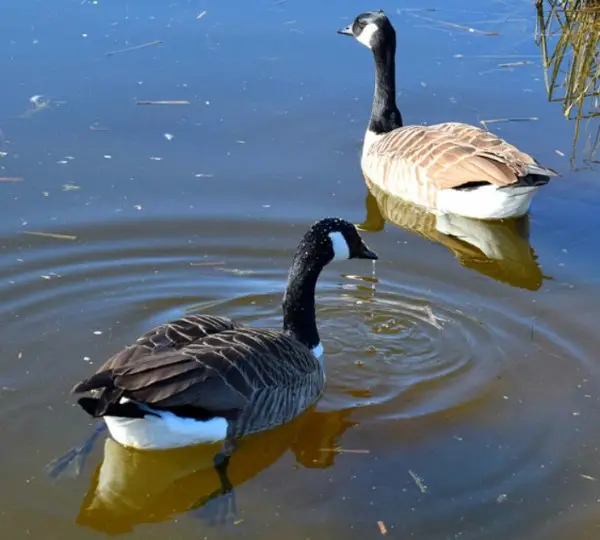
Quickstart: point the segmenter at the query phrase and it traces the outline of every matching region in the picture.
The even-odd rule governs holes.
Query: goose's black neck
[[[372,111],[368,130],[380,134],[389,132],[402,126],[402,118],[396,104],[395,57],[396,46],[395,39],[395,35],[391,35],[388,42],[384,43],[379,42],[374,44],[372,50],[374,55],[375,65],[375,90]]]
[[[318,261],[310,259],[306,249],[299,248],[290,269],[287,285],[283,300],[283,327],[284,331],[291,333],[294,337],[311,349],[319,344],[320,340],[316,324],[315,305],[315,290],[317,281],[323,267]]]

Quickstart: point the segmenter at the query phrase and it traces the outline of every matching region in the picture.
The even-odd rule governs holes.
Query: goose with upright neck
[[[418,125],[404,126],[402,116],[396,104],[396,80],[395,73],[396,31],[382,10],[360,13],[350,25],[338,30],[339,34],[353,37],[372,51],[375,63],[375,88],[372,109],[362,148],[361,167],[368,180],[390,194],[439,213],[450,213],[477,219],[500,219],[521,216],[528,212],[533,197],[540,187],[548,183],[551,177],[559,176],[554,170],[539,164],[535,159],[499,137],[478,127],[458,122],[441,123],[428,126]]]
[[[226,474],[229,458],[240,438],[289,422],[317,401],[324,387],[323,349],[316,324],[315,303],[316,283],[323,269],[331,262],[352,259],[377,260],[377,254],[367,247],[353,224],[339,218],[325,218],[312,225],[303,237],[293,257],[283,301],[283,329],[279,331],[244,326],[226,317],[207,315],[189,315],[150,330],[134,343],[114,355],[93,375],[75,385],[73,393],[91,392],[91,396],[81,397],[77,403],[93,418],[103,418],[113,439],[125,446],[144,450],[163,449],[223,441],[223,448],[215,457],[215,467],[221,478],[221,489],[215,496],[231,493],[232,488]]]

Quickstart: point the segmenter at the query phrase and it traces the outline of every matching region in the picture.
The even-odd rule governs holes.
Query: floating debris
[[[173,139],[174,137],[175,136],[169,133],[164,133],[164,138],[168,141],[174,140]]]
[[[504,493],[502,494],[501,494],[497,497],[496,501],[498,504],[502,504],[506,502],[513,504],[519,505],[523,502],[523,498],[518,501],[512,500],[508,497],[508,495]]]
[[[137,100],[135,105],[188,105],[191,103],[186,100]]]
[[[49,100],[45,100],[43,99],[44,95],[34,95],[29,98],[29,101],[37,108],[42,108],[48,105],[49,104]]]
[[[195,174],[195,177],[200,178],[212,178],[215,176],[212,174],[202,173],[199,173]]]
[[[107,52],[105,56],[113,56],[115,55],[133,51],[152,46],[162,45],[161,39],[156,41],[149,42],[142,44],[133,46],[122,49]]]
[[[408,472],[419,489],[423,494],[427,493],[427,488],[426,483],[425,485],[422,478],[421,478],[415,473],[411,470],[408,471]]]
[[[72,191],[81,189],[80,186],[73,184],[63,184],[62,187],[62,191]]]
[[[435,24],[442,26],[447,26],[459,30],[477,34],[485,36],[499,36],[501,33],[494,31],[487,31],[481,30],[468,26],[458,24],[451,22],[415,14],[414,12],[410,12],[409,10],[405,10],[412,16],[419,19],[428,21]]]
[[[388,533],[385,523],[382,521],[377,521],[377,525],[382,536],[383,535],[387,535],[387,531]]]
[[[322,452],[337,452],[343,454],[343,453],[350,454],[370,454],[370,450],[366,449],[346,449],[338,447],[334,448],[320,448],[319,451]]]
[[[203,18],[207,13],[207,11],[205,10],[201,12],[196,16],[197,21]]]
[[[165,158],[154,156],[150,156],[150,158],[148,159],[155,161],[161,161]]]
[[[89,125],[89,129],[92,131],[108,131],[108,128],[105,128],[100,126],[96,123]]]
[[[0,157],[6,157],[8,154],[8,152],[0,152]]]
[[[523,61],[510,62],[502,63],[498,64],[498,67],[504,68],[508,68],[527,65],[531,65],[534,63],[531,61],[521,60]]]
[[[22,182],[24,179],[20,177],[0,177],[0,182]]]
[[[593,477],[588,475],[582,474],[580,474],[580,477],[584,479],[592,481],[596,481],[596,478]]]
[[[482,124],[488,130],[487,124],[502,123],[517,122],[521,122],[538,121],[540,117],[517,117],[513,118],[501,118],[484,120],[480,120],[480,124]]]
[[[103,332],[99,330],[96,330],[92,332],[94,333],[92,334],[97,335],[102,335]]]
[[[72,240],[77,240],[77,236],[71,235],[52,233],[37,231],[20,231],[24,234],[46,237],[57,239]]]
[[[190,263],[190,266],[201,267],[221,266],[227,263],[224,262],[226,261],[206,261],[204,262],[194,262]]]
[[[44,99],[44,95],[39,94],[30,97],[29,102],[33,104],[33,108],[25,110],[20,116],[22,118],[27,118],[36,113],[42,110],[46,109],[50,107],[52,102],[48,99]],[[65,103],[63,102],[53,102],[56,103]]]
[[[229,273],[236,275],[242,276],[251,275],[255,274],[256,272],[252,270],[245,270],[234,268],[220,268],[218,267],[214,269],[224,272]]]

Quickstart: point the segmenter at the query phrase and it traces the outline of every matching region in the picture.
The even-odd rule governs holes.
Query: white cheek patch
[[[364,45],[371,49],[372,48],[371,44],[373,36],[379,29],[376,24],[372,23],[368,23],[365,27],[360,34],[356,39]]]
[[[350,258],[350,253],[348,245],[345,238],[341,232],[333,232],[329,233],[329,237],[332,243],[334,254],[333,261],[346,260]]]

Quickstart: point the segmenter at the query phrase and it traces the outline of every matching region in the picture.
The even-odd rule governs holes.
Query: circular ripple
[[[374,286],[372,293],[362,299],[346,293],[344,306],[326,306],[319,312],[332,325],[326,331],[329,336],[328,360],[333,360],[339,369],[332,384],[338,393],[354,396],[353,405],[374,405],[395,401],[396,407],[388,413],[396,418],[411,418],[447,409],[476,398],[485,392],[487,383],[496,377],[505,359],[503,352],[493,347],[501,330],[492,330],[465,312],[447,298],[436,296],[434,302],[399,285],[383,282]],[[342,367],[349,357],[353,359],[347,370]]]

